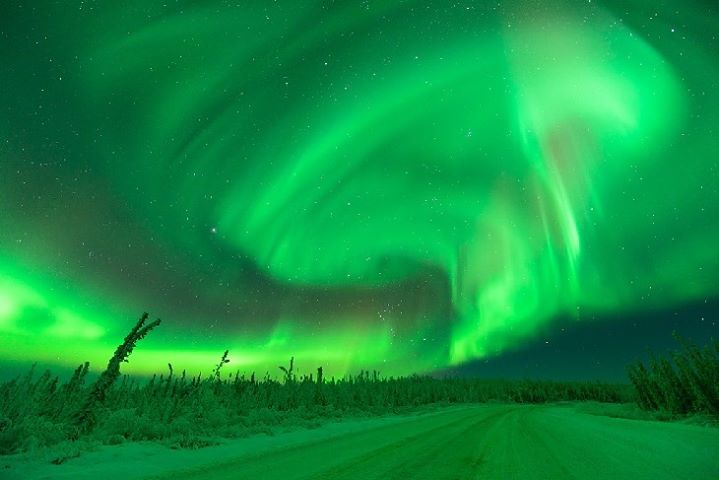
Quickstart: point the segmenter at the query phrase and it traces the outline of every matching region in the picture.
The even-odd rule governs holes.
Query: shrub
[[[689,413],[701,413],[719,416],[719,354],[719,342],[712,341],[702,349],[675,333],[674,336],[681,348],[659,358],[651,354],[648,369],[642,362],[638,361],[628,366],[627,372],[636,394],[637,402],[642,409],[662,412],[667,415],[681,415]]]

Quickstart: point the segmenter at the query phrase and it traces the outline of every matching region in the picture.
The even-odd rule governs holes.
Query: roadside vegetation
[[[628,366],[627,374],[635,390],[636,402],[642,410],[655,412],[672,417],[690,414],[704,414],[714,417],[719,416],[719,341],[712,341],[702,348],[674,333],[680,348],[663,355],[650,354],[647,364],[638,361]]]
[[[328,420],[406,412],[425,406],[489,402],[531,404],[566,401],[593,402],[594,406],[637,402],[643,409],[664,408],[669,394],[660,397],[657,388],[671,388],[677,381],[682,387],[682,412],[704,411],[715,406],[717,381],[712,385],[701,375],[716,375],[716,370],[709,369],[710,354],[690,347],[680,362],[696,357],[701,363],[689,363],[695,370],[687,370],[681,380],[662,380],[660,367],[633,365],[629,371],[637,393],[630,386],[591,382],[560,382],[525,380],[490,380],[459,378],[435,378],[426,376],[382,377],[378,371],[363,371],[340,378],[328,377],[321,366],[312,375],[296,375],[294,358],[285,366],[279,366],[280,379],[267,374],[261,378],[230,370],[231,356],[227,350],[221,355],[210,377],[188,376],[185,371],[178,374],[169,363],[166,372],[146,380],[121,375],[120,368],[140,340],[160,324],[159,320],[147,323],[148,314],[143,314],[109,361],[107,367],[93,383],[88,381],[89,363],[79,365],[70,379],[63,383],[48,371],[38,374],[34,367],[27,373],[0,386],[0,455],[36,450],[43,447],[62,445],[65,453],[52,461],[59,463],[78,455],[80,450],[91,444],[112,444],[144,440],[161,441],[174,448],[198,448],[216,443],[218,438],[233,438],[294,428],[315,428]]]

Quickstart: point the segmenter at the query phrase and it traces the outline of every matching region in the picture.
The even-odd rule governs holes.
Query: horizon
[[[682,306],[662,317],[659,312],[643,312],[630,316],[633,335],[625,335],[624,323],[628,318],[595,319],[588,327],[565,318],[548,331],[552,341],[539,339],[499,355],[451,368],[445,368],[424,372],[410,372],[404,375],[420,374],[440,378],[448,376],[492,380],[519,380],[523,379],[564,382],[596,381],[610,383],[629,384],[625,368],[635,360],[647,361],[650,352],[661,355],[680,348],[672,334],[663,335],[667,332],[675,332],[689,341],[700,344],[707,339],[717,338],[718,327],[716,322],[706,320],[708,315],[716,309],[716,301],[704,301]],[[267,365],[263,371],[249,369],[235,362],[231,350],[229,354],[230,363],[223,369],[225,377],[238,374],[248,379],[253,373],[259,378],[281,379],[282,375],[278,365]],[[147,379],[167,373],[167,363],[172,363],[176,375],[187,368],[180,368],[169,359],[165,364],[158,364],[155,371],[149,363],[146,369],[125,371],[130,364],[123,365],[121,372],[132,378]],[[70,377],[75,368],[85,361],[69,362],[62,363],[36,363],[35,375],[47,370],[62,380]],[[33,363],[0,361],[0,381],[6,381],[27,374]],[[298,375],[315,374],[317,367],[322,366],[327,378],[358,374],[363,368],[337,375],[321,365],[307,366],[302,358],[295,357],[295,367]],[[109,349],[103,362],[90,365],[88,375],[92,378],[102,373],[112,353]],[[187,371],[188,379],[200,375],[204,378],[209,377],[214,365]],[[595,338],[611,339],[613,355],[605,355],[606,349],[593,342]],[[657,316],[661,325],[650,335],[645,335],[651,326],[657,327]],[[143,349],[141,344],[132,358],[135,364],[136,356]],[[567,354],[576,359],[570,363],[566,362]],[[385,378],[390,377],[378,369],[378,374]],[[552,335],[553,330],[561,332],[560,336]],[[592,353],[583,355],[575,353],[588,351]],[[161,334],[161,324],[155,335]],[[216,361],[222,355],[218,350]],[[622,336],[621,343],[616,342]]]

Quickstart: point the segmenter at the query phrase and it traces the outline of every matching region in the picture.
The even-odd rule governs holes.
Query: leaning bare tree
[[[127,359],[135,347],[137,342],[143,338],[152,330],[162,322],[159,318],[145,326],[148,317],[148,313],[144,313],[130,332],[125,338],[123,343],[118,346],[109,362],[107,367],[93,385],[82,407],[79,409],[74,418],[74,424],[78,429],[80,433],[88,433],[94,426],[96,421],[95,412],[97,406],[104,401],[107,392],[120,375],[120,366],[123,362],[128,363]]]

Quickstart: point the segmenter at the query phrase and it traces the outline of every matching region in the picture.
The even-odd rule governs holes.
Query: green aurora
[[[240,371],[274,372],[293,355],[307,372],[320,365],[336,375],[369,367],[390,375],[429,371],[497,355],[531,340],[563,314],[584,322],[594,313],[659,309],[719,295],[719,27],[717,7],[689,1],[580,2],[412,2],[174,2],[72,3],[38,2],[0,7],[0,107],[0,357],[12,361],[37,361],[68,366],[88,360],[98,369],[143,309],[164,319],[163,325],[139,347],[127,371],[154,373],[169,361],[178,369],[208,371],[226,348]]]

